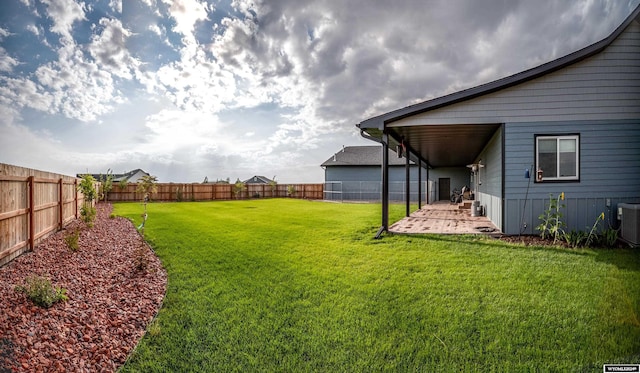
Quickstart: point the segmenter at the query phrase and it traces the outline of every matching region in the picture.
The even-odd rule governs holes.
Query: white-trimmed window
[[[570,181],[579,180],[579,135],[564,135],[558,136],[540,135],[535,137],[536,141],[536,170],[542,170],[542,181]]]

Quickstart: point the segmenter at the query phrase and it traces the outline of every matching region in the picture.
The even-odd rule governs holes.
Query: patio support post
[[[418,210],[422,209],[421,208],[422,200],[422,184],[421,186],[422,178],[422,160],[418,158]]]
[[[410,156],[410,152],[408,148],[405,155],[406,159],[405,164],[405,193],[406,213],[406,217],[410,217]]]
[[[429,166],[427,162],[426,164],[426,183],[425,187],[426,191],[426,203],[428,206],[429,202],[429,198],[430,194],[429,187]]]
[[[376,234],[375,239],[380,238],[383,232],[388,231],[389,199],[389,182],[388,167],[389,163],[388,152],[388,145],[389,137],[387,133],[383,131],[381,145],[382,143],[382,165],[381,169],[382,187],[382,225]]]

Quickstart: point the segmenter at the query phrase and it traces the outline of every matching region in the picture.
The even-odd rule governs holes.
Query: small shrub
[[[244,192],[247,189],[245,183],[242,182],[238,179],[235,183],[232,188],[232,191],[236,198],[236,199],[240,199],[243,191]]]
[[[115,219],[116,215],[112,213],[109,215],[109,219]]]
[[[78,241],[79,239],[79,230],[75,230],[71,233],[67,234],[64,238],[64,240],[68,248],[72,251],[78,251],[79,247]]]
[[[25,286],[16,286],[15,290],[26,294],[29,299],[35,304],[41,307],[48,308],[58,301],[65,301],[69,298],[66,295],[66,289],[53,287],[50,280],[44,277],[36,276],[30,276],[25,279]]]
[[[147,252],[144,246],[140,246],[135,250],[134,255],[133,262],[134,260],[134,266],[135,270],[139,272],[143,272],[147,270],[149,263],[149,261],[147,257]]]
[[[585,246],[591,246],[598,243],[599,237],[597,231],[598,225],[600,221],[604,221],[605,215],[604,217],[604,212],[597,217],[586,238],[585,242]]]
[[[96,214],[96,208],[90,205],[86,205],[81,207],[81,214],[82,220],[86,223],[89,228],[93,227],[94,222]]]
[[[78,186],[78,190],[82,193],[84,197],[84,201],[81,210],[81,215],[84,222],[91,228],[96,215],[95,207],[93,207],[93,201],[97,198],[97,193],[95,189],[96,180],[92,176],[87,174],[83,176]]]
[[[297,192],[297,191],[294,185],[288,185],[287,188],[287,193],[290,197],[295,195]]]
[[[618,238],[618,231],[619,230],[610,228],[605,230],[604,230],[600,236],[599,235],[601,245],[610,248],[615,246],[617,242]]]
[[[564,236],[564,230],[565,224],[562,220],[563,214],[559,211],[566,206],[560,202],[565,196],[563,191],[557,198],[554,198],[552,194],[549,195],[549,203],[547,209],[539,217],[541,223],[536,228],[540,233],[541,239],[546,239],[548,236],[553,238],[554,244],[559,238]]]
[[[147,330],[150,336],[156,337],[160,335],[161,333],[161,328],[157,319],[150,323]]]
[[[584,246],[585,243],[587,238],[587,233],[582,231],[577,231],[573,230],[569,232],[564,232],[564,236],[563,234],[565,240],[569,246],[575,248]]]

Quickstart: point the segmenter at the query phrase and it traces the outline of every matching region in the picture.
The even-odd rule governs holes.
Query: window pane
[[[560,176],[566,177],[569,176],[577,176],[576,163],[577,159],[576,144],[576,139],[560,139],[560,153],[559,157],[560,161]]]
[[[538,142],[538,168],[543,170],[543,178],[557,177],[557,143],[555,139],[540,139]]]
[[[571,152],[575,153],[576,149],[576,140],[574,139],[560,139],[560,152]]]

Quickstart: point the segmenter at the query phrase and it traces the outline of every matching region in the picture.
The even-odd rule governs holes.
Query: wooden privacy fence
[[[37,243],[50,234],[62,228],[67,224],[78,217],[79,209],[84,200],[83,194],[78,191],[78,178],[3,164],[0,164],[0,266],[7,263],[28,250],[32,250]]]
[[[245,190],[237,195],[233,193],[234,184],[166,183],[157,183],[157,192],[152,195],[152,200],[157,201],[197,201],[220,200],[242,199],[257,198],[283,198],[287,197],[305,199],[323,199],[323,184],[279,184],[272,186],[265,184],[246,184]],[[111,190],[108,194],[108,201],[139,201],[143,198],[143,194],[136,191],[137,184],[131,183],[122,188],[116,182]],[[290,188],[295,192],[289,195]]]

